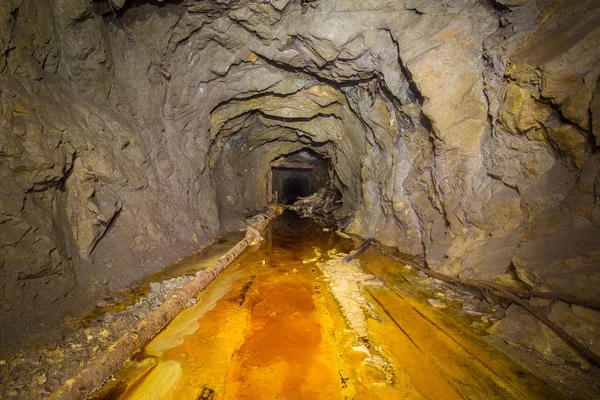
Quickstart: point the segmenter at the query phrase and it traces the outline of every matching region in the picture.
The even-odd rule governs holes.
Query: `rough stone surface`
[[[526,366],[533,374],[546,381],[560,392],[567,398],[588,399],[596,399],[600,390],[598,383],[600,372],[568,346],[552,331],[520,306],[513,305],[507,310],[506,318],[494,324],[487,332],[491,334],[483,339],[499,348],[511,357]],[[569,306],[564,303],[558,302],[552,308],[549,318],[578,340],[589,345],[597,340],[597,330],[593,329],[589,323],[598,324],[599,313],[576,306]]]
[[[512,305],[507,311],[506,318],[494,325],[489,332],[511,341],[532,349],[541,354],[553,364],[562,364],[566,360],[574,364],[590,368],[589,363],[584,359],[578,356],[578,354],[566,344],[551,330],[522,308],[516,305]]]
[[[71,321],[72,329],[59,343],[52,342],[32,348],[18,354],[12,360],[0,360],[0,396],[4,399],[35,399],[46,398],[62,383],[76,374],[86,361],[106,350],[117,340],[136,326],[138,322],[159,306],[170,296],[180,290],[194,278],[190,276],[182,276],[159,282],[150,282],[150,291],[140,298],[119,295],[119,300],[101,301],[96,304],[95,317],[92,321]],[[188,307],[196,303],[196,298],[191,298]]]
[[[17,332],[39,323],[56,325],[63,315],[93,302],[98,293],[122,287],[197,247],[219,231],[241,226],[245,210],[264,206],[268,198],[269,162],[307,148],[330,159],[329,177],[340,191],[345,205],[339,213],[355,217],[348,230],[422,258],[431,269],[469,278],[490,279],[512,272],[531,287],[600,299],[600,169],[598,156],[600,107],[600,8],[597,1],[405,1],[379,0],[366,3],[352,0],[319,0],[304,8],[299,1],[205,1],[158,2],[138,0],[114,2],[114,14],[104,1],[44,0],[30,2],[11,0],[0,4],[0,295],[3,350],[18,345]]]

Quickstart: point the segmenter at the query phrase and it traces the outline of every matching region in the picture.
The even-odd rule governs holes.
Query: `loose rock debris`
[[[105,350],[139,321],[159,306],[170,296],[178,291],[191,281],[193,277],[181,276],[160,282],[152,282],[148,293],[132,304],[121,308],[118,303],[103,300],[98,303],[98,317],[92,321],[85,323],[78,322],[81,326],[77,327],[56,345],[47,345],[42,347],[32,348],[17,354],[14,358],[0,361],[0,399],[37,399],[44,398],[52,392],[65,380],[71,377],[95,355]],[[187,306],[195,304],[196,299],[192,297]],[[114,308],[123,310],[103,312]]]
[[[346,262],[342,260],[348,255],[334,250],[327,251],[328,261],[317,261],[322,254],[315,248],[316,257],[308,262],[316,261],[317,266],[321,269],[326,278],[329,288],[338,303],[348,325],[357,337],[357,345],[353,346],[354,350],[363,352],[369,356],[362,362],[380,370],[385,376],[386,384],[394,384],[394,373],[392,365],[385,356],[381,354],[377,344],[370,341],[367,323],[367,317],[380,320],[374,306],[365,298],[366,294],[363,289],[364,285],[381,286],[382,282],[374,276],[366,273],[362,270],[360,261],[356,259]]]

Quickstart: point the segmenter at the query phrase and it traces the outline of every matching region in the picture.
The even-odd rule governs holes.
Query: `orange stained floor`
[[[428,305],[422,292],[401,275],[403,267],[371,250],[364,253],[365,270],[383,278],[385,286],[366,288],[365,297],[374,307],[370,314],[368,347],[375,350],[391,364],[395,378],[390,382],[380,368],[371,365],[364,342],[360,342],[350,329],[315,260],[315,248],[327,259],[327,251],[333,248],[346,253],[353,247],[351,242],[330,234],[325,234],[315,225],[301,221],[284,219],[273,222],[272,231],[260,247],[246,252],[200,295],[198,303],[179,314],[141,353],[127,363],[93,398],[98,399],[416,399],[537,399],[558,398],[556,393],[501,354],[486,345],[462,325]]]

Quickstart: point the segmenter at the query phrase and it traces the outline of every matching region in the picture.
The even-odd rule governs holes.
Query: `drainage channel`
[[[138,353],[126,362],[106,384],[92,395],[92,399],[391,399],[449,399],[482,398],[491,399],[552,398],[559,397],[550,388],[480,340],[464,326],[470,321],[453,320],[426,302],[429,294],[412,284],[415,273],[370,248],[348,264],[341,261],[358,244],[328,232],[306,219],[301,220],[286,213],[274,221],[264,233],[260,246],[244,253],[198,296],[196,304],[182,311]]]
[[[256,216],[248,228],[244,238],[240,241],[208,268],[198,272],[192,280],[144,318],[130,331],[124,335],[105,351],[99,354],[89,362],[89,364],[61,386],[51,395],[48,399],[78,399],[86,396],[120,368],[124,362],[146,345],[149,341],[177,315],[191,303],[195,303],[196,296],[205,289],[212,282],[249,246],[260,242],[261,234],[273,219],[283,211],[278,205],[274,204],[269,206],[264,213]]]

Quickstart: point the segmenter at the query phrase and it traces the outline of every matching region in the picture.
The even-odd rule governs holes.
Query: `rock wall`
[[[457,1],[380,0],[371,2],[320,0],[305,5],[291,0],[240,1],[47,0],[39,1],[11,0],[0,5],[0,61],[3,134],[0,155],[2,238],[2,319],[12,321],[55,307],[65,312],[74,309],[70,296],[91,300],[90,288],[118,288],[194,249],[219,231],[241,226],[245,210],[266,205],[268,163],[280,156],[308,148],[331,159],[333,180],[344,198],[343,212],[355,215],[349,230],[423,258],[430,268],[454,275],[486,279],[511,275],[533,286],[599,299],[600,261],[599,59],[600,9],[598,1],[467,0]]]
[[[117,90],[124,100],[138,90],[120,91],[113,59],[121,57],[119,47],[110,47],[110,27],[93,11],[91,3],[72,1],[10,1],[0,4],[0,73],[0,353],[12,351],[39,332],[46,336],[59,333],[58,327],[64,317],[197,249],[217,233],[219,226],[212,187],[207,174],[200,174],[198,165],[181,153],[182,138],[168,135],[163,124],[156,127],[157,115],[140,123],[159,102],[144,104],[143,113],[134,114],[135,105],[122,106],[110,92]],[[208,149],[199,148],[202,158]],[[148,83],[140,80],[138,87]]]

